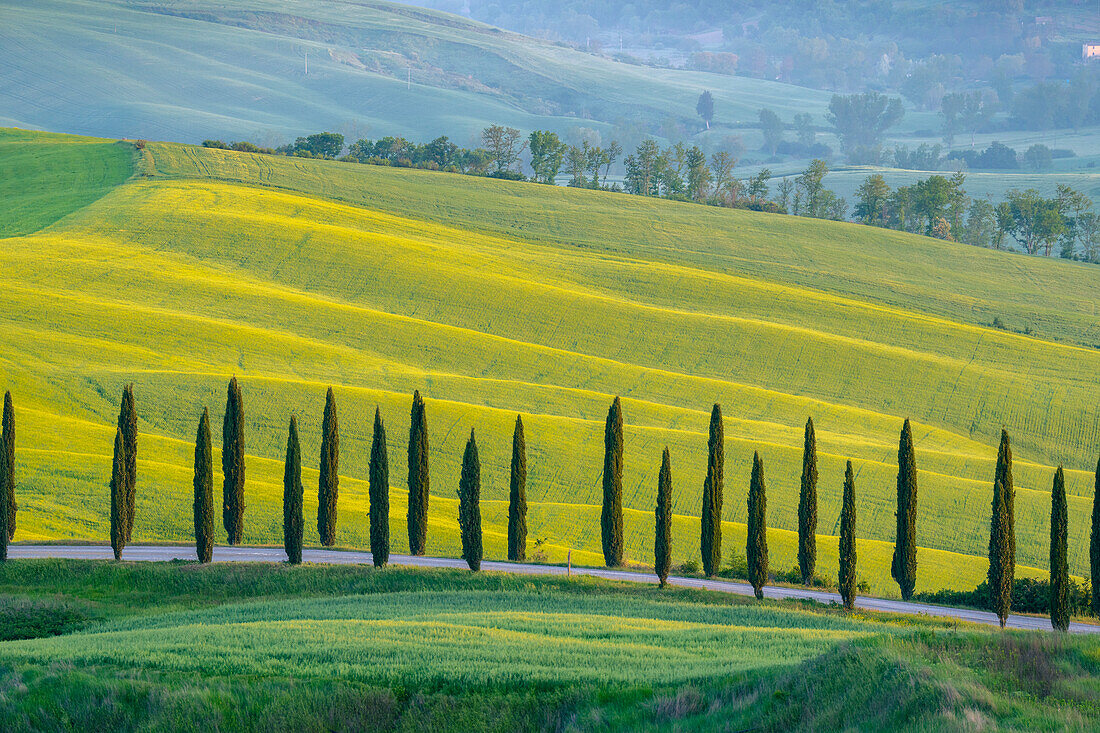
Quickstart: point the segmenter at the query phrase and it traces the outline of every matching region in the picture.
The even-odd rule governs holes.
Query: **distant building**
[[[1100,58],[1100,44],[1083,44],[1082,51],[1082,58],[1087,60]]]

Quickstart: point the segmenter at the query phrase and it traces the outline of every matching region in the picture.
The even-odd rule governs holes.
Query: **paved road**
[[[996,616],[990,612],[860,596],[855,603],[859,609],[907,614],[920,614],[992,625],[997,625]],[[12,558],[39,558],[108,559],[113,557],[111,547],[92,545],[10,545],[8,555]],[[282,562],[287,557],[281,548],[229,547],[215,547],[212,558],[216,562],[240,561],[261,562]],[[195,550],[188,546],[161,546],[137,545],[125,548],[123,555],[124,560],[145,561],[163,561],[195,558]],[[681,577],[669,577],[668,582],[673,585],[753,596],[753,588],[748,584],[731,581]],[[305,549],[302,556],[305,562],[340,564],[362,564],[371,562],[371,553],[354,551]],[[825,604],[841,602],[838,593],[801,588],[765,587],[764,597],[779,599],[810,599]],[[567,568],[549,565],[486,561],[481,564],[484,570],[533,575],[565,575]],[[654,575],[601,568],[572,568],[573,574],[619,581],[656,583]],[[424,567],[466,568],[466,564],[461,559],[391,555],[390,564]],[[1006,623],[1009,628],[1032,630],[1050,630],[1050,622],[1047,618],[1011,615]],[[1100,626],[1073,622],[1069,631],[1079,633],[1099,633]]]

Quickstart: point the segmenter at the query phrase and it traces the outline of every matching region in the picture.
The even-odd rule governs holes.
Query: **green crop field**
[[[758,601],[728,594],[571,578],[535,578],[467,571],[236,563],[122,563],[95,561],[29,560],[0,565],[0,726],[11,731],[67,728],[117,730],[519,730],[797,730],[973,730],[976,725],[1005,730],[1086,730],[1096,726],[1098,642],[1094,637],[1061,638],[1039,633],[1007,633],[924,618],[845,613],[811,603]]]
[[[244,387],[247,451],[245,542],[280,543],[282,458],[289,416],[297,412],[302,425],[307,517],[315,510],[316,467],[325,388],[336,390],[341,424],[340,545],[366,545],[366,476],[374,406],[380,405],[390,439],[394,551],[405,551],[405,451],[411,393],[426,394],[431,450],[430,554],[457,555],[457,487],[462,441],[475,427],[481,452],[487,557],[504,556],[511,429],[517,412],[524,414],[529,454],[530,550],[539,538],[550,560],[599,564],[599,510],[603,419],[614,394],[624,398],[626,553],[631,563],[651,563],[653,508],[661,448],[669,445],[674,466],[674,560],[698,557],[698,521],[710,405],[720,401],[726,417],[725,555],[744,551],[745,499],[753,450],[765,459],[773,568],[793,566],[803,423],[814,416],[820,453],[820,574],[834,575],[843,465],[849,457],[856,463],[860,573],[878,594],[890,594],[897,437],[904,417],[913,418],[920,472],[918,589],[971,588],[983,578],[996,441],[1003,424],[1015,440],[1020,573],[1037,574],[1046,564],[1050,483],[1056,463],[1067,465],[1071,572],[1086,576],[1092,477],[1100,447],[1100,323],[1097,313],[1098,268],[997,252],[857,226],[429,172],[243,154],[153,142],[140,154],[126,144],[5,131],[0,138],[0,167],[19,166],[22,184],[5,189],[9,213],[0,247],[0,378],[14,392],[18,423],[19,540],[107,539],[110,454],[120,388],[134,382],[141,428],[135,541],[188,540],[192,533],[191,478],[194,432],[204,404],[213,410],[216,446],[227,379],[236,374]],[[133,158],[136,175],[120,185],[118,169]],[[1033,336],[988,328],[994,317]],[[318,541],[310,519],[306,543]]]

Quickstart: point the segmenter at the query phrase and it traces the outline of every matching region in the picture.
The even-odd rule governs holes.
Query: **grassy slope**
[[[672,448],[676,494],[675,556],[694,556],[708,405],[721,400],[727,417],[727,552],[743,546],[744,492],[752,450],[763,450],[769,481],[773,566],[792,566],[802,422],[814,414],[821,452],[821,532],[835,533],[843,459],[852,457],[859,473],[860,567],[877,592],[888,592],[896,435],[904,414],[917,420],[922,517],[920,588],[971,587],[984,575],[983,554],[995,442],[1002,423],[1016,436],[1020,561],[1043,566],[1051,461],[1068,463],[1072,568],[1085,572],[1091,470],[1099,444],[1096,376],[1100,353],[976,327],[993,315],[1034,319],[1043,335],[1084,343],[1094,336],[1095,269],[982,251],[858,227],[419,172],[252,156],[153,144],[139,169],[155,178],[134,181],[38,234],[4,241],[0,262],[6,325],[0,332],[5,380],[16,391],[20,430],[20,538],[106,537],[104,503],[111,430],[121,383],[136,381],[143,435],[136,539],[188,539],[191,441],[200,404],[220,410],[225,381],[233,372],[244,378],[250,460],[246,540],[275,543],[280,534],[281,458],[289,412],[302,416],[309,514],[324,386],[336,384],[343,432],[341,543],[366,542],[366,465],[373,405],[381,404],[391,443],[395,550],[404,547],[404,455],[409,393],[419,388],[429,396],[433,492],[430,552],[455,553],[455,488],[462,438],[475,425],[481,442],[488,554],[503,555],[509,442],[515,410],[526,414],[531,472],[531,540],[546,537],[551,557],[598,563],[600,435],[610,395],[624,394],[628,424],[625,487],[628,556],[644,563],[651,554],[652,495],[660,447]],[[835,573],[835,539],[821,539],[821,573]]]
[[[933,620],[877,615],[851,615],[813,605],[753,600],[722,594],[560,578],[529,578],[459,571],[374,569],[358,567],[84,562],[45,560],[2,564],[0,606],[6,630],[47,633],[54,618],[84,624],[83,630],[63,636],[0,643],[0,672],[8,688],[0,703],[0,718],[6,730],[37,729],[59,724],[88,729],[263,730],[368,728],[374,730],[713,730],[717,728],[783,730],[869,729],[956,731],[983,725],[1008,730],[1085,730],[1096,724],[1097,641],[954,627]]]
[[[576,127],[606,129],[618,119],[638,116],[654,125],[668,118],[693,119],[696,99],[704,88],[715,93],[718,122],[748,121],[760,107],[773,107],[788,117],[806,108],[822,114],[830,95],[777,83],[693,72],[658,70],[622,64],[446,15],[383,2],[277,2],[242,0],[230,4],[201,0],[170,4],[164,12],[127,0],[45,0],[31,5],[3,0],[0,60],[9,72],[0,93],[8,124],[105,135],[198,141],[206,137],[284,138],[356,122],[373,136],[400,135],[419,140],[447,134],[463,145],[486,124],[501,123],[525,129],[548,128],[564,132]],[[413,66],[413,88],[406,90],[407,67]],[[309,53],[309,76],[304,75],[304,56]]]

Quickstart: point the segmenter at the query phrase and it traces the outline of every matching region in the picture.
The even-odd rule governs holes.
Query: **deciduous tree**
[[[707,130],[710,130],[710,124],[714,115],[714,102],[713,97],[709,90],[705,90],[700,95],[697,101],[696,112],[705,121]]]

